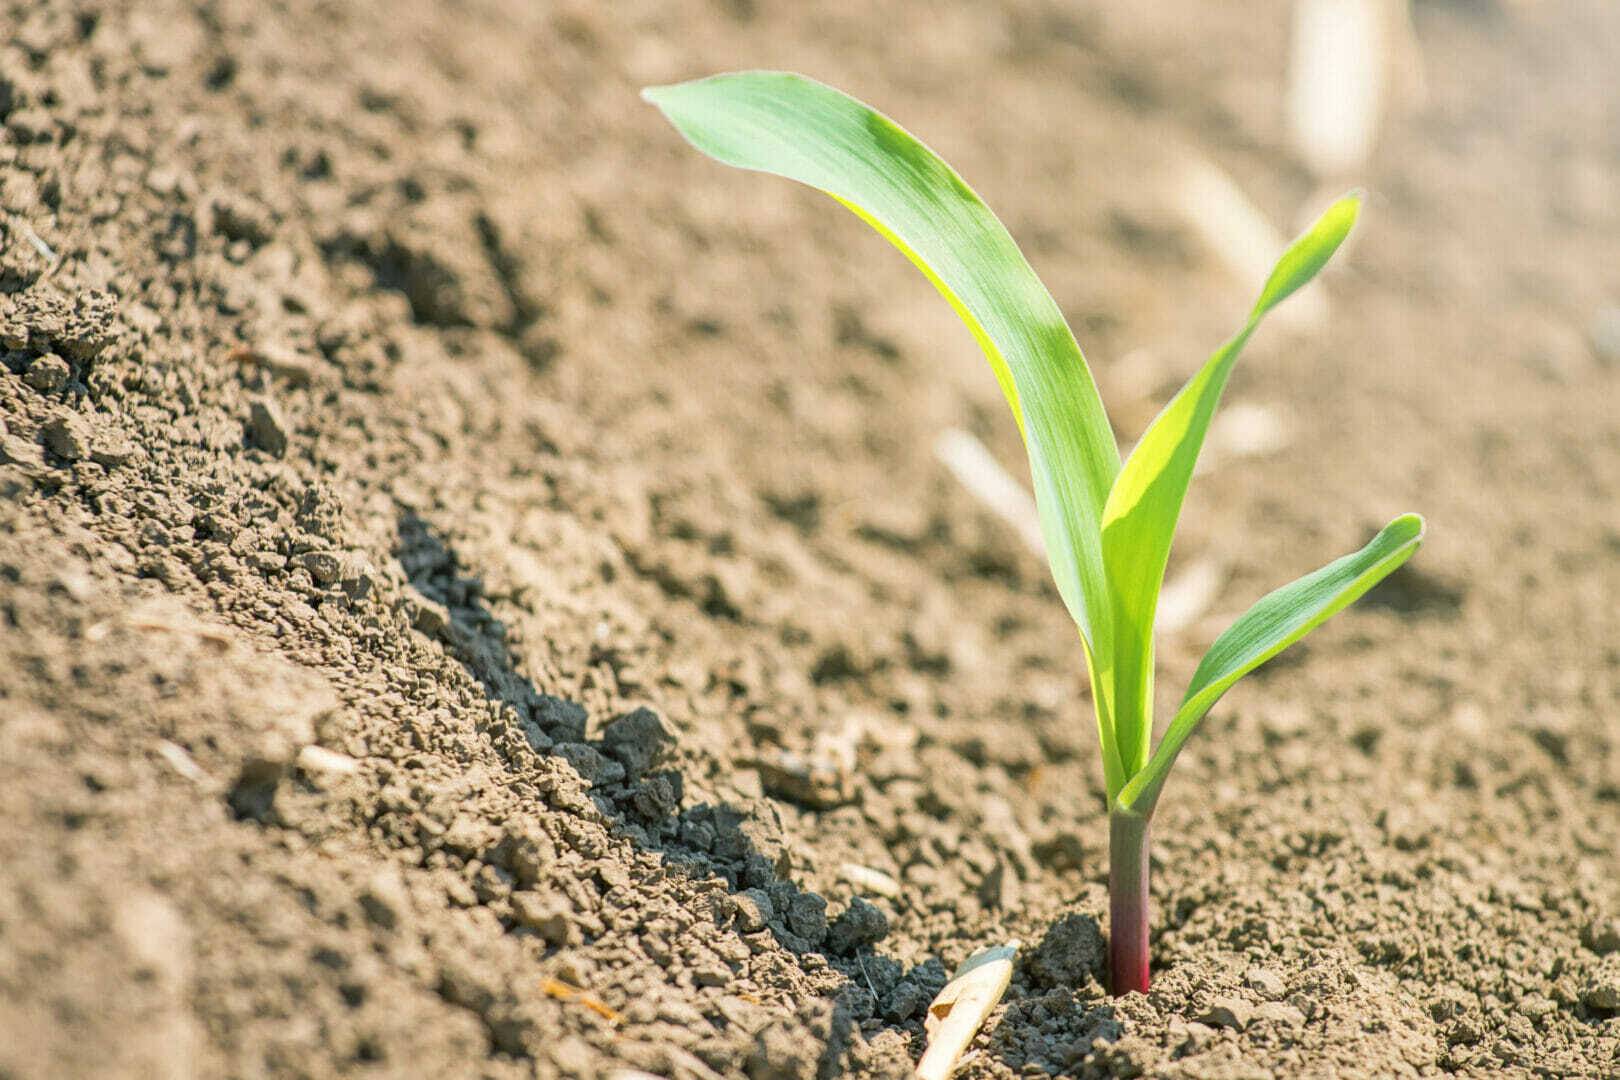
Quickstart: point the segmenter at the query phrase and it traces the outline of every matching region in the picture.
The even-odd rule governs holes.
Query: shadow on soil
[[[750,799],[737,804],[683,806],[683,778],[679,771],[655,768],[675,742],[654,712],[640,708],[606,723],[599,738],[586,738],[587,714],[580,705],[540,692],[516,669],[507,628],[485,605],[483,584],[424,519],[407,511],[398,519],[398,557],[413,587],[427,603],[421,605],[417,628],[447,643],[455,656],[492,699],[511,707],[522,720],[525,736],[536,751],[563,758],[589,786],[591,798],[612,824],[613,832],[696,877],[719,877],[727,883],[733,920],[744,934],[768,930],[782,946],[796,953],[818,953],[847,980],[839,996],[830,1048],[847,1042],[838,1033],[874,1017],[895,1025],[919,1018],[949,977],[941,961],[932,958],[910,969],[871,948],[888,932],[886,915],[860,900],[829,922],[825,899],[790,880],[792,857],[776,809],[769,799]]]

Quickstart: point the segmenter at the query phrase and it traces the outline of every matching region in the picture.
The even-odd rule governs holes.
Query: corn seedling
[[[1041,533],[1056,586],[1078,629],[1091,683],[1110,817],[1110,976],[1114,993],[1146,990],[1149,978],[1148,895],[1148,824],[1177,756],[1204,716],[1232,685],[1347,606],[1413,555],[1423,535],[1423,520],[1412,513],[1395,519],[1363,547],[1261,598],[1209,647],[1157,747],[1152,744],[1155,615],[1177,520],[1205,435],[1237,356],[1267,314],[1314,276],[1348,235],[1360,208],[1355,194],[1339,199],[1281,255],[1241,329],[1215,352],[1159,414],[1123,463],[1090,370],[1058,307],[1001,223],[953,169],[890,119],[831,87],[791,73],[742,72],[643,91],[694,147],[725,164],[787,177],[828,193],[902,250],[943,295],[983,349],[1019,428],[1029,460]]]

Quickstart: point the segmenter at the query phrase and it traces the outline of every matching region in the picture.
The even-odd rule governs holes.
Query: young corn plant
[[[1425,526],[1415,513],[1396,518],[1363,547],[1263,597],[1213,642],[1157,746],[1152,745],[1155,614],[1177,520],[1209,424],[1240,351],[1268,313],[1317,274],[1348,234],[1360,209],[1356,194],[1338,200],[1282,255],[1241,328],[1214,353],[1159,414],[1124,462],[1084,356],[1056,304],[999,220],[950,166],[887,117],[828,85],[791,73],[750,71],[643,90],[693,147],[727,165],[783,176],[827,192],[901,250],[942,294],[981,346],[1005,396],[1027,451],[1042,533],[1057,589],[1075,623],[1090,676],[1110,817],[1110,977],[1114,994],[1146,990],[1149,982],[1149,824],[1177,755],[1205,715],[1232,685],[1350,604],[1415,553]]]

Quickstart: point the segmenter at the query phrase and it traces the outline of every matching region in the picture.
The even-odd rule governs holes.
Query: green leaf
[[[1365,547],[1263,597],[1214,642],[1196,670],[1180,708],[1147,765],[1132,778],[1121,793],[1119,803],[1137,813],[1150,814],[1178,753],[1204,716],[1231,686],[1356,600],[1401,565],[1419,548],[1425,528],[1422,517],[1407,513],[1388,524]]]
[[[1119,465],[1119,452],[1088,366],[1060,311],[999,220],[945,162],[888,118],[835,89],[797,74],[774,72],[740,72],[643,91],[693,146],[725,164],[783,176],[825,191],[859,215],[911,259],[946,298],[983,348],[1024,435],[1043,534],[1056,584],[1091,653],[1107,655],[1109,632],[1100,535],[1102,512]],[[1105,759],[1110,756],[1112,733],[1104,730]]]
[[[1266,314],[1318,272],[1342,242],[1356,219],[1360,198],[1353,194],[1340,199],[1281,256],[1242,330],[1217,350],[1150,425],[1117,476],[1104,510],[1102,532],[1103,561],[1112,601],[1113,652],[1104,679],[1112,685],[1115,735],[1127,779],[1148,762],[1153,696],[1155,616],[1167,562],[1182,505],[1204,438],[1239,353]]]

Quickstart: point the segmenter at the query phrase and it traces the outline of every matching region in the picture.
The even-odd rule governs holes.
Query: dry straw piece
[[[963,962],[930,1006],[925,1021],[928,1046],[916,1069],[917,1080],[944,1080],[952,1072],[965,1050],[1003,996],[1010,982],[1020,942],[1015,940],[1005,945],[980,951]]]

